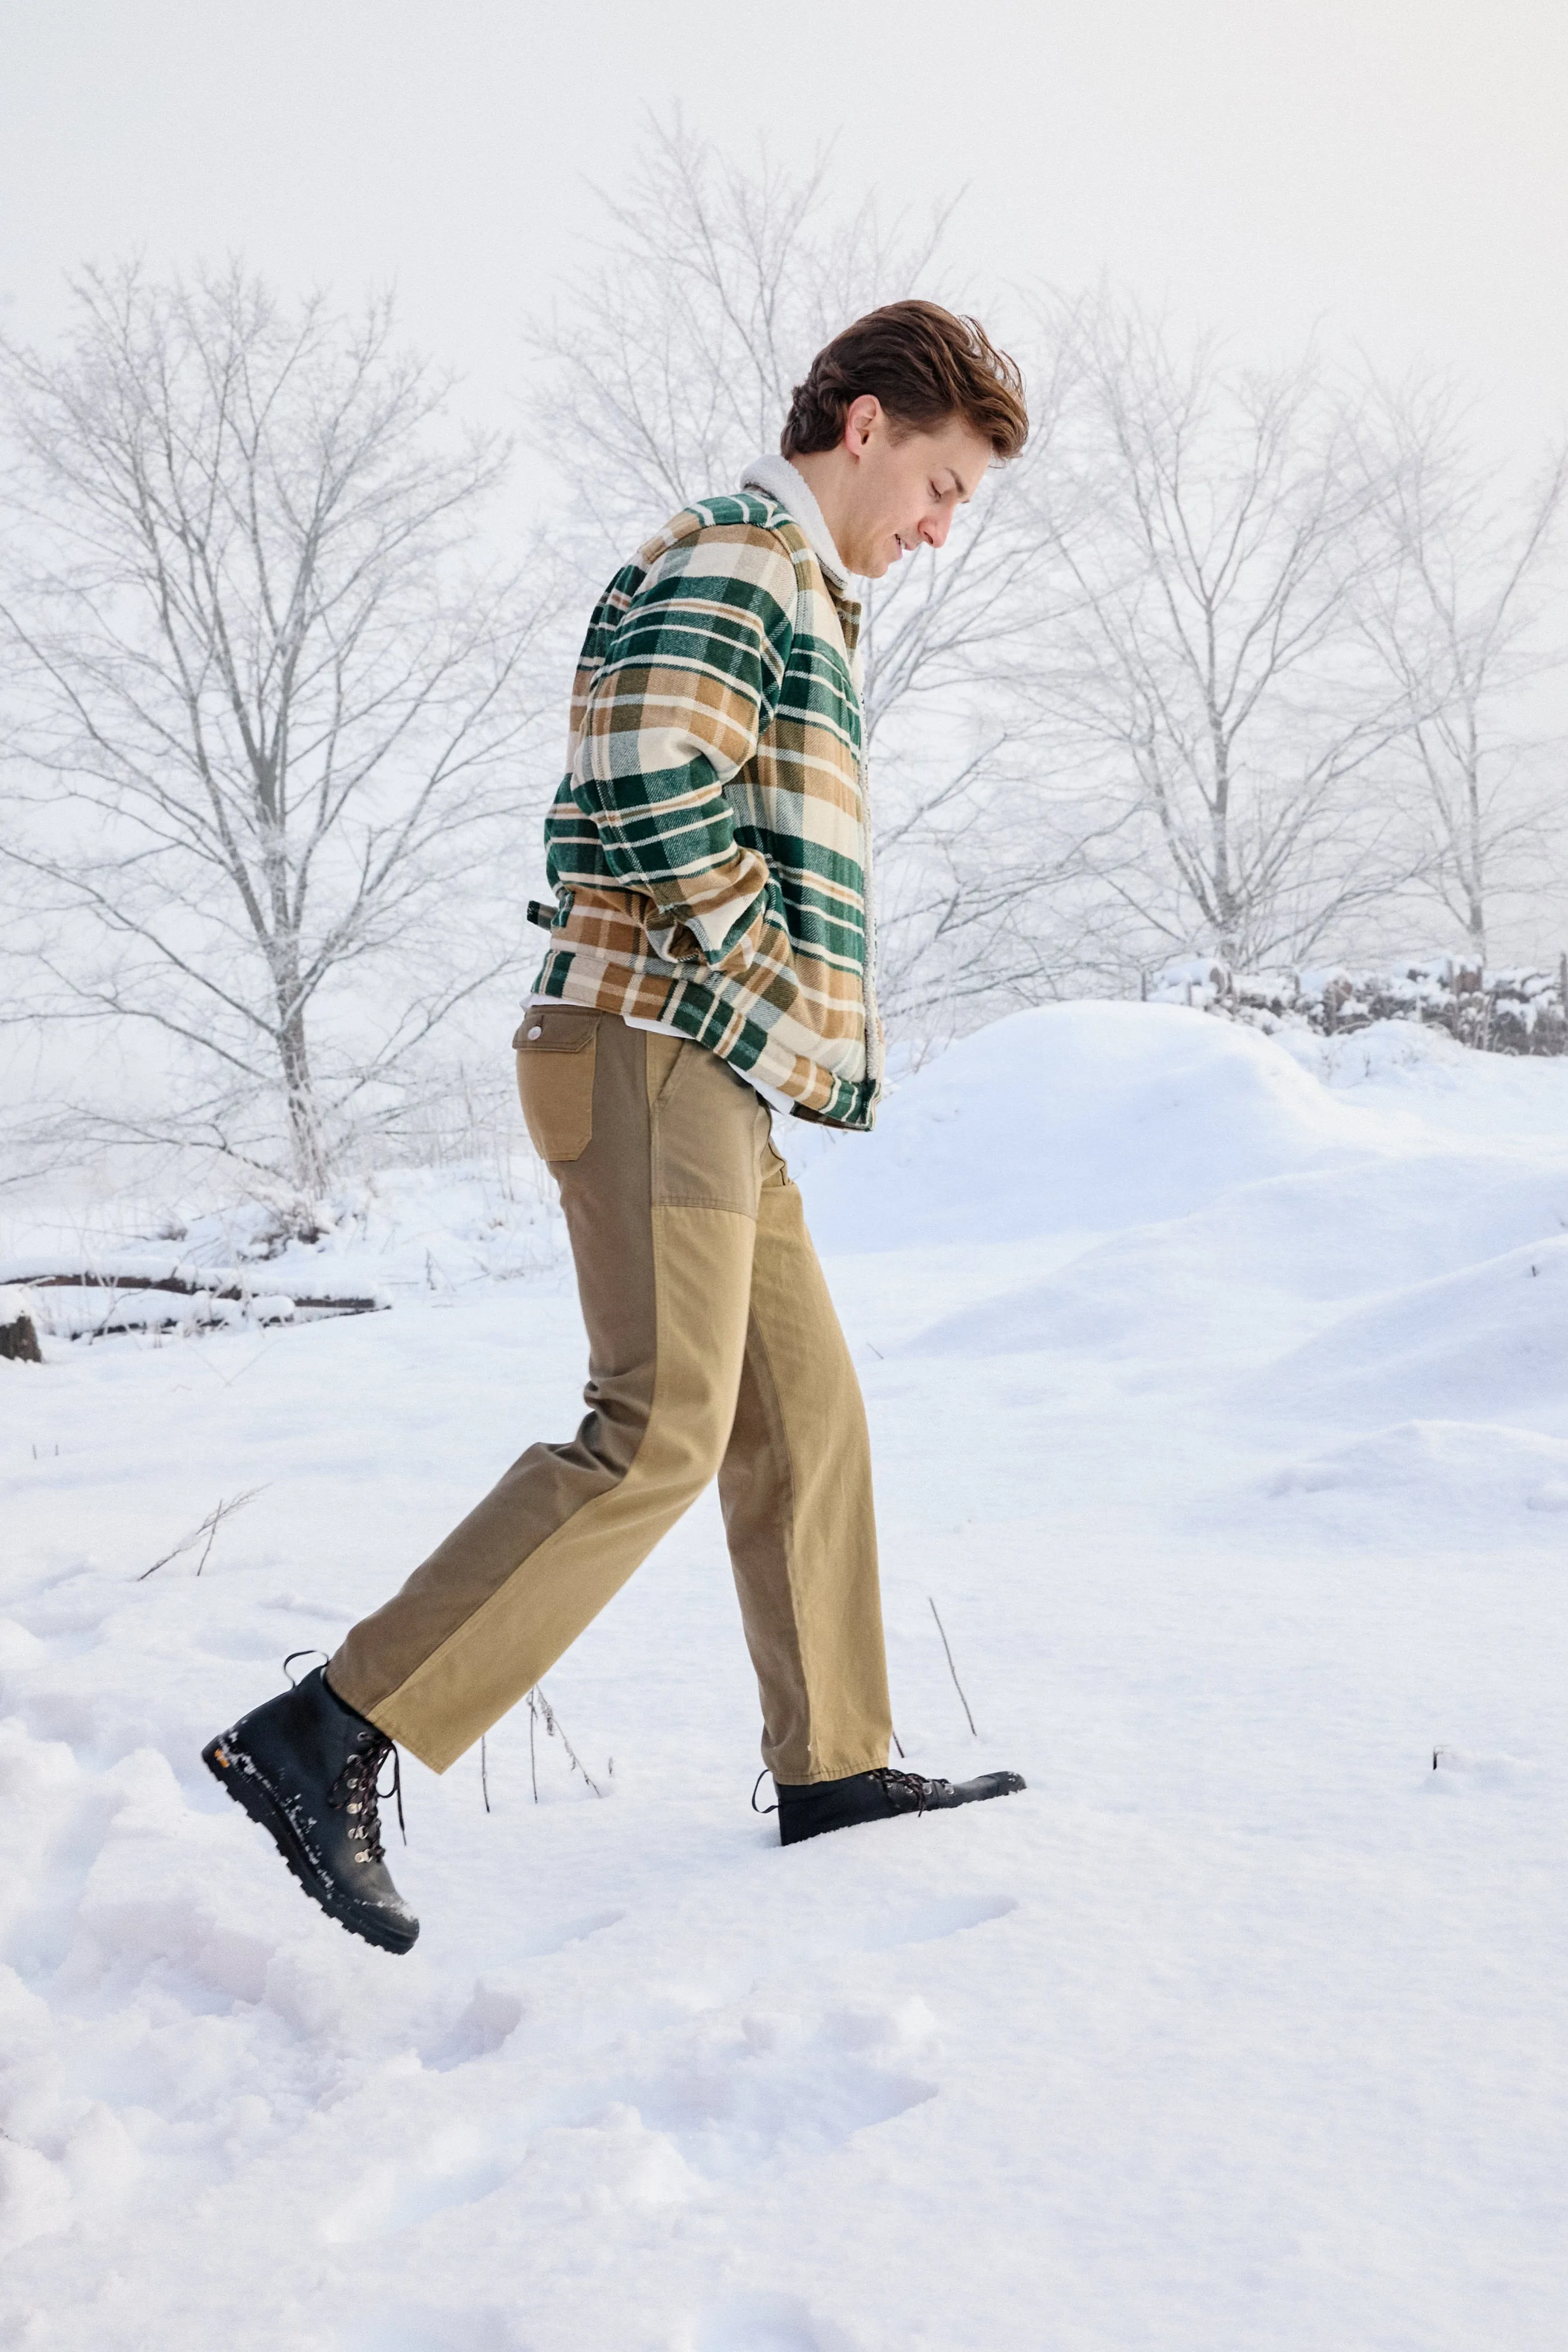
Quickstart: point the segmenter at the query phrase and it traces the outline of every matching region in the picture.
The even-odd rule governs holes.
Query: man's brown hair
[[[960,317],[930,301],[910,299],[885,306],[863,316],[819,352],[802,383],[795,387],[780,445],[786,458],[836,447],[853,400],[868,394],[876,396],[898,436],[937,429],[957,415],[991,446],[998,460],[1010,460],[1021,451],[1030,430],[1021,373],[1013,360],[993,345],[975,318]]]

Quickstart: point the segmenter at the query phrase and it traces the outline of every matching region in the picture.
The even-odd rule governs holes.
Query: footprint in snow
[[[758,2294],[734,2296],[699,2320],[693,2342],[695,2352],[847,2352],[849,2339],[838,2329],[813,2319],[804,2304],[791,2294]]]
[[[623,1909],[612,1908],[569,1921],[541,1927],[533,1937],[524,1938],[516,1948],[526,1958],[544,1958],[566,1949],[619,1924],[627,1916]]]
[[[476,1983],[472,1999],[449,2032],[420,2053],[423,2065],[432,2071],[452,2071],[497,2051],[521,2021],[525,2012],[525,2002],[514,1992],[479,1981]]]
[[[667,2063],[655,2074],[600,2084],[592,2095],[596,2111],[607,2096],[634,2110],[645,2126],[667,2138],[691,2169],[713,2180],[754,2177],[758,2169],[816,2158],[861,2131],[885,2124],[937,2095],[936,2084],[906,2070],[927,2050],[936,2022],[917,1998],[887,2009],[854,2009],[829,2014],[810,2027],[799,2016],[761,2013],[700,2023],[684,2036]]]
[[[333,2334],[334,2352],[514,2352],[519,2340],[515,2330],[515,2312],[501,2308],[453,2307],[451,2304],[411,2308],[405,2302],[394,2310],[383,2305],[373,2305],[368,2314],[340,2315],[338,2325],[344,2332]]]
[[[935,1899],[881,1920],[857,1943],[857,1948],[871,1951],[915,1946],[940,1940],[1009,1916],[1019,1907],[1015,1899],[1002,1895],[968,1895]]]
[[[486,2144],[477,2132],[460,2126],[437,2134],[414,2164],[393,2157],[371,2166],[350,2192],[321,2222],[319,2234],[326,2244],[345,2244],[401,2234],[450,2208],[476,2202],[502,2185],[516,2168],[516,2158],[507,2161]]]
[[[519,2023],[524,2013],[524,2001],[514,1993],[481,1982],[476,1984],[473,1998],[449,2032],[421,2051],[422,2064],[434,2071],[448,2071],[490,2054],[501,2045]],[[627,1916],[622,1909],[611,1909],[544,1928],[519,1947],[523,1957],[535,1959],[564,1951],[619,1924]]]

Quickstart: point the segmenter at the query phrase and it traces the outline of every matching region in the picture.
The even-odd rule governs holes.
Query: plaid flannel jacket
[[[538,994],[629,1015],[700,1043],[745,1073],[792,1097],[798,1114],[852,1129],[870,1128],[880,1087],[880,1037],[873,985],[868,827],[861,779],[862,725],[856,652],[861,606],[825,569],[807,535],[775,497],[751,488],[685,509],[609,584],[593,613],[574,681],[567,772],[546,823],[548,873],[557,898]]]

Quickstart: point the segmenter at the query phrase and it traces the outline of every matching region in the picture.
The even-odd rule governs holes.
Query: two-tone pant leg
[[[531,1445],[387,1604],[352,1629],[326,1670],[338,1694],[434,1769],[444,1770],[544,1675],[713,1477],[730,1437],[744,1356],[768,1119],[754,1097],[704,1049],[577,1008],[549,1009],[526,1022],[518,1038],[519,1086],[533,1138],[559,1183],[591,1348],[586,1415],[570,1444]]]
[[[763,1758],[778,1780],[790,1785],[833,1779],[886,1765],[891,1726],[879,1587],[869,1439],[858,1379],[806,1226],[800,1192],[772,1149],[760,1192],[744,1359],[736,1415],[718,1479],[732,1562],[764,1713]]]

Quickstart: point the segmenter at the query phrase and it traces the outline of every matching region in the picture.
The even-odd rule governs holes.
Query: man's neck
[[[829,451],[798,454],[788,460],[810,487],[835,547],[842,549],[850,511],[851,485],[848,466],[841,450],[838,446]]]
[[[848,567],[818,503],[814,489],[794,460],[785,458],[781,454],[769,454],[755,461],[745,478],[780,500],[805,530],[837,593],[848,593]]]

